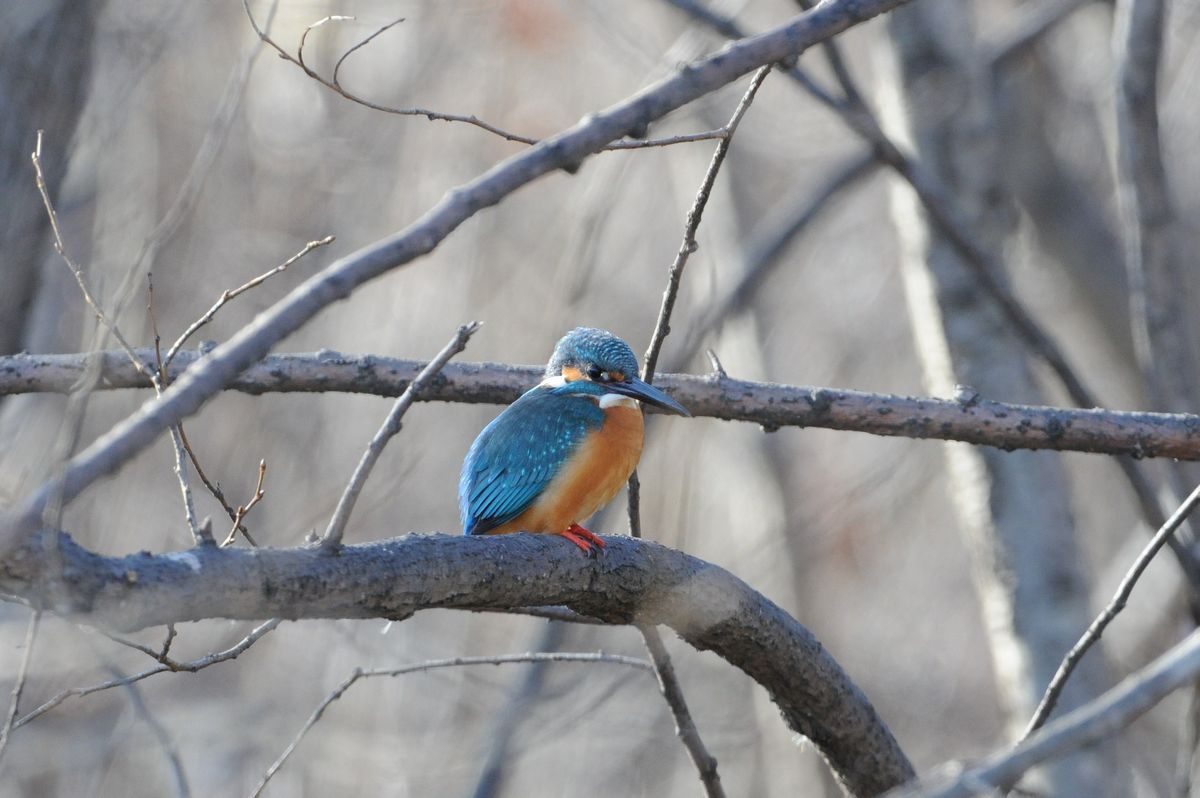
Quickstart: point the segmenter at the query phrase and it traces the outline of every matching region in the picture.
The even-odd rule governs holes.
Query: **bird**
[[[605,541],[580,525],[616,495],[635,469],[643,448],[644,428],[639,401],[685,417],[689,411],[665,393],[639,378],[637,360],[627,343],[606,330],[579,326],[558,340],[541,382],[514,401],[483,429],[469,449],[463,464],[459,486],[460,510],[464,535],[495,535],[522,531],[560,535],[593,557]]]

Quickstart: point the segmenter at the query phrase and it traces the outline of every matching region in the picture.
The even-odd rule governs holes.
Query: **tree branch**
[[[756,423],[769,430],[792,426],[830,428],[885,436],[959,441],[1008,449],[1035,449],[1200,460],[1200,415],[1022,405],[986,400],[964,386],[955,399],[907,396],[742,380],[715,373],[705,376],[663,374],[654,381],[697,416]],[[426,365],[423,361],[347,355],[326,350],[313,354],[270,355],[230,380],[226,388],[256,395],[274,392],[349,392],[398,397]],[[37,392],[66,393],[85,370],[89,357],[96,358],[102,375],[97,389],[143,388],[149,385],[118,351],[90,354],[0,356],[0,395]],[[418,401],[508,404],[541,379],[544,367],[489,363],[450,363],[421,393]],[[201,352],[181,351],[167,373],[174,381],[204,356]]]
[[[496,610],[534,605],[561,605],[610,623],[664,624],[673,627],[692,647],[717,653],[768,689],[790,727],[814,742],[853,795],[876,795],[913,777],[911,765],[868,701],[811,633],[778,607],[722,568],[653,543],[613,536],[600,559],[585,558],[553,536],[515,534],[490,538],[414,534],[372,544],[343,547],[337,556],[325,556],[315,549],[222,549],[208,546],[159,556],[141,553],[119,558],[102,557],[77,545],[65,534],[45,531],[26,538],[0,566],[0,590],[79,620],[127,631],[157,624],[209,618],[407,618],[419,610],[433,608]],[[61,569],[45,555],[53,534],[60,554]]]

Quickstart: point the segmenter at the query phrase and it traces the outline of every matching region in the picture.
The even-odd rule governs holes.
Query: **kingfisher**
[[[520,397],[483,429],[468,451],[461,473],[458,496],[465,535],[490,535],[523,531],[563,536],[592,557],[605,542],[580,524],[612,499],[629,478],[640,457],[645,432],[639,401],[686,417],[688,410],[663,392],[638,378],[637,360],[628,344],[608,331],[581,326],[567,333],[556,345],[541,382]]]

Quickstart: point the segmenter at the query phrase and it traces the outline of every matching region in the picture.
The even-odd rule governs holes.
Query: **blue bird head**
[[[598,395],[609,393],[623,395],[684,416],[690,416],[689,411],[663,392],[640,379],[636,357],[627,343],[609,332],[595,328],[579,327],[570,331],[558,342],[546,368],[545,377],[562,377],[565,381],[564,388],[570,392]]]

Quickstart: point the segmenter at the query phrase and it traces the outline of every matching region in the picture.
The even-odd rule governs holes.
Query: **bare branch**
[[[653,381],[657,361],[664,341],[670,330],[670,320],[684,270],[690,255],[699,247],[695,237],[717,176],[724,162],[735,132],[771,68],[768,64],[756,72],[725,127],[727,135],[717,146],[686,218],[684,234],[680,246],[668,272],[668,281],[651,340],[643,360],[642,377],[648,383]],[[716,760],[707,749],[692,717],[669,655],[656,628],[649,625],[640,625],[639,629],[652,660],[662,694],[674,716],[677,732],[697,770],[707,795],[711,798],[724,798],[725,793],[718,773]],[[629,527],[632,537],[641,537],[640,500],[640,482],[636,469],[630,476],[627,490]]]
[[[688,706],[670,656],[656,627],[643,625],[639,627],[647,649],[650,654],[660,690],[675,720],[676,731],[697,770],[706,795],[715,798],[726,794],[720,779],[717,760],[709,752],[702,739]]]
[[[668,281],[650,343],[643,359],[642,379],[649,383],[653,381],[659,355],[666,336],[670,333],[670,318],[673,310],[683,271],[691,254],[699,248],[695,237],[717,176],[723,164],[737,128],[770,70],[769,64],[756,72],[725,128],[729,133],[716,147],[691,208],[686,217],[684,234],[678,251],[668,273]]]
[[[405,618],[422,609],[441,608],[480,610],[562,605],[609,623],[671,626],[689,645],[718,654],[765,687],[779,706],[789,726],[816,744],[852,794],[874,795],[912,778],[912,767],[865,697],[814,637],[776,605],[718,566],[646,541],[617,536],[608,537],[604,557],[589,559],[550,536],[517,533],[490,538],[420,534],[364,545],[346,545],[332,558],[311,548],[259,549],[205,547],[157,556],[144,553],[108,559],[82,549],[66,535],[47,531],[32,535],[0,565],[0,592],[21,596],[90,624],[125,629],[204,618]],[[46,535],[55,535],[63,563],[62,570],[46,561]],[[51,567],[62,579],[48,579]]]
[[[226,539],[222,542],[221,546],[227,546],[233,543],[239,530],[241,531],[251,545],[258,546],[246,530],[242,523],[248,514],[265,496],[264,483],[266,471],[266,460],[260,460],[256,485],[253,495],[247,504],[237,506],[232,519],[233,525]]]
[[[993,755],[977,766],[963,770],[947,780],[930,779],[933,784],[908,785],[887,794],[892,798],[960,798],[980,794],[991,794],[1015,784],[1023,774],[1040,763],[1060,755],[1095,743],[1123,729],[1176,689],[1193,683],[1200,675],[1200,631],[1195,631],[1168,652],[1100,697],[1052,722],[1010,750]]]
[[[35,150],[31,156],[37,187],[42,199],[52,230],[55,250],[72,274],[85,301],[101,324],[116,340],[138,370],[153,380],[153,370],[135,354],[133,348],[113,322],[102,310],[92,293],[82,270],[68,254],[59,227],[57,213],[50,198],[41,163],[43,131],[38,129]]]
[[[836,388],[801,386],[743,380],[715,373],[704,376],[671,374],[658,376],[655,383],[685,405],[694,416],[755,423],[770,431],[785,427],[815,427],[919,439],[954,440],[1006,449],[1039,449],[1127,455],[1137,458],[1166,457],[1183,460],[1200,460],[1200,415],[1035,406],[991,401],[964,385],[955,398],[909,397]],[[324,350],[315,354],[272,354],[229,381],[227,388],[248,393],[337,391],[398,397],[426,365],[423,361],[348,355]],[[100,389],[137,388],[147,384],[117,351],[95,354],[0,356],[0,395],[34,392],[66,392],[85,369],[89,357],[95,357],[101,371]],[[487,363],[449,363],[417,401],[508,404],[540,380],[545,367]],[[175,380],[202,358],[202,353],[182,350],[168,373]]]
[[[41,164],[42,131],[38,130],[36,148],[32,157],[38,189],[49,218],[55,241],[55,250],[72,273],[85,301],[108,333],[115,338],[134,366],[148,378],[157,395],[161,396],[162,386],[160,377],[161,363],[158,371],[141,359],[122,334],[114,321],[105,314],[92,294],[82,270],[71,258],[67,252],[60,232],[56,212],[49,195]],[[177,423],[168,428],[173,443],[175,460],[174,469],[180,487],[187,524],[195,543],[208,543],[196,518],[193,498],[187,474],[180,427]],[[53,494],[56,500],[64,503],[70,499],[56,490]]]
[[[1006,68],[1015,60],[1025,53],[1051,30],[1075,11],[1095,0],[1043,0],[1030,6],[1022,6],[1017,15],[1017,19],[998,39],[992,47],[988,61],[990,69],[995,70]]]
[[[554,652],[452,658],[428,661],[390,669],[364,669],[358,668],[320,703],[282,754],[267,770],[260,782],[250,794],[250,798],[257,798],[270,780],[290,757],[306,734],[322,717],[327,708],[336,701],[360,679],[378,677],[393,677],[413,673],[453,667],[523,663],[542,663],[557,662],[623,665],[653,672],[653,666],[647,661],[631,657],[606,654],[602,652],[590,653]]]
[[[472,335],[481,327],[480,322],[470,322],[459,327],[455,335],[409,385],[393,406],[385,420],[369,443],[338,502],[334,513],[321,540],[321,548],[327,552],[334,552],[340,547],[346,525],[359,495],[375,464],[389,440],[400,431],[402,419],[408,409],[425,387],[455,355],[463,351]]]
[[[281,58],[296,65],[310,78],[348,100],[369,109],[395,115],[424,117],[429,120],[463,123],[474,126],[507,140],[528,145],[536,145],[543,140],[508,131],[470,114],[446,113],[418,107],[400,108],[380,105],[346,90],[340,81],[340,69],[351,54],[364,47],[376,38],[405,20],[401,18],[385,25],[345,51],[335,64],[331,80],[324,78],[305,62],[303,52],[309,33],[314,29],[329,23],[357,20],[355,16],[335,15],[327,16],[306,27],[299,40],[296,57],[290,54],[258,27],[249,9],[249,0],[242,1],[252,27],[262,42],[275,50]],[[723,138],[728,133],[723,129],[690,134],[683,134],[654,139],[632,138],[613,142],[601,147],[600,151],[641,149]]]
[[[589,116],[571,128],[505,160],[466,185],[450,191],[444,199],[406,229],[335,262],[266,311],[163,392],[161,400],[141,408],[71,460],[61,477],[45,484],[0,519],[0,549],[37,530],[41,513],[52,495],[60,495],[68,502],[94,481],[120,467],[164,431],[190,415],[237,374],[264,356],[277,341],[299,328],[327,305],[350,294],[359,285],[428,253],[471,216],[541,176],[558,169],[572,170],[609,142],[632,131],[639,131],[665,114],[761,66],[795,56],[816,43],[906,2],[902,0],[833,0],[762,35],[731,44],[718,53],[696,61],[624,101]]]
[[[1148,542],[1120,583],[1114,596],[1068,653],[1047,688],[1021,739],[1025,740],[1046,722],[1072,673],[1088,649],[1099,640],[1106,628],[1124,608],[1135,585],[1151,561],[1167,540],[1200,503],[1200,487],[1199,485]]]
[[[13,728],[19,728],[41,716],[71,697],[80,697],[112,688],[126,686],[163,672],[195,672],[215,664],[237,658],[256,642],[279,625],[282,619],[276,618],[257,626],[244,638],[233,646],[222,651],[210,653],[195,660],[183,662],[174,661],[162,655],[159,665],[129,676],[110,680],[86,687],[63,690],[14,723]],[[117,641],[143,650],[143,648],[128,641]],[[218,550],[213,546],[193,551]],[[159,659],[152,651],[146,651],[149,655]]]
[[[218,311],[227,303],[241,294],[264,283],[269,278],[284,271],[290,266],[313,250],[331,243],[336,239],[331,235],[318,240],[310,241],[298,252],[282,263],[250,280],[236,288],[224,291],[215,303],[199,318],[190,325],[169,348],[163,362],[163,366],[169,366],[187,340],[201,328],[212,321]]]
[[[13,730],[21,696],[25,686],[32,657],[32,653],[42,614],[41,609],[34,609],[31,613],[24,640],[22,657],[11,693],[10,701],[3,725],[0,729],[0,761],[5,752]]]
[[[176,795],[180,798],[188,798],[191,794],[186,775],[179,754],[177,745],[161,722],[151,713],[136,683],[131,682],[123,685],[135,712],[151,730],[161,746],[170,766],[176,790]],[[118,679],[122,678],[116,669],[112,668],[110,672]]]

